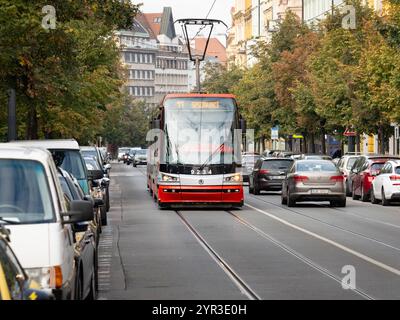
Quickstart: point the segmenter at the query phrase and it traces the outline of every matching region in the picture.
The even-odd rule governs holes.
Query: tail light
[[[336,182],[334,183],[339,182],[343,182],[344,180],[344,176],[340,175],[336,176],[332,176],[330,179],[330,180]]]
[[[400,176],[396,175],[393,175],[389,177],[391,181],[395,181],[400,180]]]
[[[294,176],[294,182],[297,183],[304,183],[304,182],[308,181],[308,177],[306,176]]]
[[[269,173],[269,170],[263,169],[262,169],[258,172],[261,174],[265,174]]]

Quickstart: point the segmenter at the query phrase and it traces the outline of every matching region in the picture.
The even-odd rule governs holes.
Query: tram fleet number
[[[199,304],[194,308],[179,306],[164,306],[161,304],[158,306],[153,307],[152,314],[155,315],[173,315],[178,316],[182,318],[186,315],[190,314],[203,315],[247,315],[247,305],[220,305],[216,304],[206,305]]]

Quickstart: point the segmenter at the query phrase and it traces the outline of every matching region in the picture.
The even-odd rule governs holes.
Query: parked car
[[[76,270],[74,266],[74,248],[72,224],[93,220],[93,207],[88,201],[71,201],[68,207],[57,176],[57,170],[51,154],[46,150],[37,148],[16,146],[17,145],[9,143],[0,145],[0,222],[6,225],[10,232],[10,244],[26,273],[31,280],[37,282],[43,290],[50,289],[57,299],[73,299],[75,291]]]
[[[307,201],[329,201],[331,206],[344,207],[346,206],[346,198],[344,186],[344,177],[335,165],[330,160],[298,160],[293,163],[287,174],[282,186],[282,191],[281,200],[282,204],[286,204],[290,207],[296,206],[296,202]]]
[[[98,272],[97,243],[98,238],[97,231],[98,230],[95,218],[93,221],[74,224],[73,226],[75,249],[76,283],[75,290],[75,299],[80,300],[86,299],[91,300],[95,300],[97,296],[97,283],[98,279],[97,272]],[[60,169],[59,172],[58,177],[66,199],[67,205],[68,206],[72,200],[78,200],[89,201],[94,206],[93,201],[85,199],[82,193],[73,182],[68,173]]]
[[[280,152],[277,150],[267,150],[269,149],[265,150],[262,154],[263,157],[265,158],[272,157],[275,151],[276,152]]]
[[[254,169],[252,173],[249,177],[249,192],[256,195],[260,194],[260,190],[278,190],[278,191],[282,189],[282,183],[285,178],[288,168],[293,164],[293,160],[284,158],[283,159],[277,158],[261,158],[255,163]]]
[[[98,170],[102,170],[104,174],[105,177],[109,179],[109,173],[111,169],[111,165],[106,163],[106,162],[103,158],[99,149],[100,148],[94,147],[81,147],[81,152],[84,157],[93,158],[94,158],[98,165],[96,166]],[[105,208],[107,212],[110,210],[110,201],[109,188],[109,184],[105,185]]]
[[[392,156],[378,155],[361,155],[356,161],[351,169],[349,178],[351,179],[352,193],[352,197],[354,200],[361,199],[361,201],[365,202],[370,200],[370,191],[372,186],[372,182],[377,174],[378,174],[384,165],[388,160],[400,159],[399,157]]]
[[[132,162],[134,167],[136,167],[138,165],[146,165],[147,163],[147,154],[148,150],[146,149],[139,149],[141,150],[136,150],[134,153],[133,160]]]
[[[4,226],[0,224],[0,301],[5,300],[54,300],[55,298],[51,291],[52,290],[40,290],[39,284],[34,281],[31,281],[23,269],[16,256],[9,245],[9,231]]]
[[[100,149],[100,148],[93,146],[81,146],[80,148],[81,152],[84,157],[95,157],[99,164],[99,165],[103,170],[105,175],[108,177],[111,169],[111,164],[107,163],[107,162]]]
[[[372,183],[371,194],[371,202],[376,205],[380,200],[383,206],[388,206],[392,202],[396,201],[400,201],[400,160],[388,160],[385,164],[380,171],[376,176]]]
[[[257,160],[258,160],[262,157],[258,154],[252,153],[246,153],[242,155],[242,170],[243,182],[249,182],[249,175],[253,172],[254,166]]]
[[[43,140],[21,141],[15,141],[10,144],[28,147],[35,147],[42,148],[46,149],[50,151],[53,157],[55,163],[57,167],[60,167],[73,175],[79,182],[85,194],[89,194],[90,192],[89,182],[86,167],[84,163],[82,155],[81,156],[79,145],[76,140],[72,139],[68,140]]]
[[[107,213],[106,206],[108,195],[107,191],[109,188],[109,184],[110,180],[102,175],[102,171],[97,162],[94,158],[90,157],[85,157],[84,160],[86,164],[89,174],[90,179],[91,177],[91,193],[93,198],[97,201],[101,200],[105,205],[99,205],[100,214],[101,218],[101,225],[106,227],[107,223]]]
[[[346,195],[351,197],[352,193],[351,179],[349,178],[351,169],[354,164],[358,158],[360,156],[356,155],[346,155],[342,156],[337,164],[337,166],[342,173],[343,173],[345,181]]]

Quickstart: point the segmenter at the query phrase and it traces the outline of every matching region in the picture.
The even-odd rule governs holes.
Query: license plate
[[[285,176],[271,176],[271,179],[276,180],[281,180],[285,179]]]
[[[325,194],[329,193],[329,190],[323,189],[315,189],[311,190],[311,193],[314,194]]]

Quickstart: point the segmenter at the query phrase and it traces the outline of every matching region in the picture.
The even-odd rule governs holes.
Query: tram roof
[[[168,94],[165,96],[164,101],[167,99],[174,98],[227,98],[236,99],[235,95],[231,94],[212,94],[194,93],[186,93],[182,94]]]

